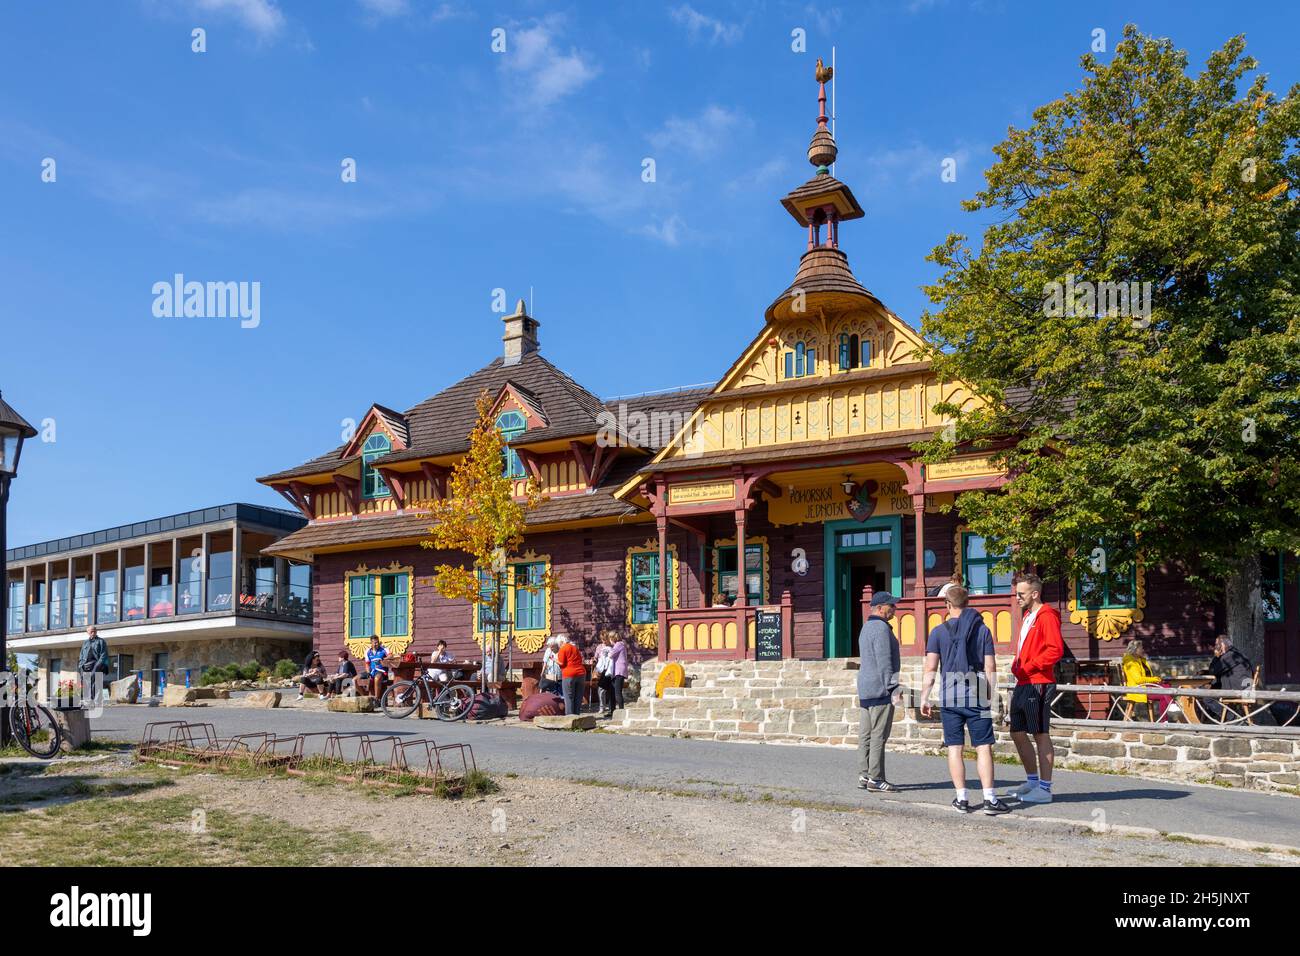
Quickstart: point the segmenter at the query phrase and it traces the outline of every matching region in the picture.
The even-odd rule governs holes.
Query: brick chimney
[[[519,364],[524,355],[540,350],[537,332],[540,324],[537,320],[527,315],[524,299],[520,298],[517,303],[516,310],[513,314],[504,316],[505,332],[503,336],[504,348],[504,364],[508,366]]]

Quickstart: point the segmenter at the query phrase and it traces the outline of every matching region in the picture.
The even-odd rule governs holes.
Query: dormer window
[[[816,370],[816,349],[808,348],[802,340],[794,344],[793,348],[785,353],[785,379],[791,379],[814,375]]]
[[[501,433],[506,446],[503,450],[504,473],[507,478],[523,478],[525,474],[524,466],[518,454],[515,450],[508,447],[508,443],[513,439],[523,434],[526,429],[526,418],[518,411],[505,411],[496,419],[496,426]]]
[[[381,432],[376,432],[368,437],[362,447],[362,460],[361,477],[363,498],[369,499],[387,497],[392,493],[373,464],[376,459],[388,454],[391,450],[391,441]]]
[[[838,365],[840,370],[846,371],[862,367],[870,367],[872,360],[872,349],[871,340],[864,338],[860,339],[857,334],[841,333],[838,338]]]

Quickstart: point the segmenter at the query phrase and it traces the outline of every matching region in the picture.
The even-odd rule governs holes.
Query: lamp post
[[[0,393],[0,670],[7,671],[8,594],[6,520],[10,482],[16,475],[20,456],[24,442],[37,434],[36,430],[11,407],[5,401]],[[8,745],[10,726],[7,713],[0,716],[0,747]]]

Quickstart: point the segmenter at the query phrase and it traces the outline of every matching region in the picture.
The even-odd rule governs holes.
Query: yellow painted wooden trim
[[[416,577],[412,566],[399,566],[395,560],[387,567],[370,568],[363,563],[353,570],[345,573],[343,619],[344,642],[352,656],[363,659],[370,643],[370,637],[352,638],[348,636],[350,613],[350,582],[352,578],[380,574],[408,574],[407,634],[387,637],[380,634],[381,644],[392,654],[400,655],[405,652],[413,640]],[[377,635],[382,627],[382,606],[376,601],[375,608],[375,622]]]
[[[1136,557],[1135,578],[1135,604],[1128,608],[1089,609],[1077,607],[1077,582],[1072,577],[1069,582],[1070,594],[1068,609],[1071,622],[1083,626],[1091,636],[1107,641],[1116,639],[1135,624],[1143,620],[1146,603],[1145,566],[1140,552]]]
[[[544,602],[544,626],[540,629],[514,629],[501,634],[500,650],[504,650],[510,641],[512,632],[515,645],[524,653],[534,653],[540,650],[551,635],[552,594],[550,588],[543,588]],[[478,604],[472,604],[472,635],[475,642],[485,649],[493,643],[493,632],[479,630]],[[543,563],[545,572],[551,572],[551,556],[539,555],[530,550],[521,555],[509,558],[506,564]],[[514,575],[512,571],[504,587],[506,608],[513,612],[515,594]]]
[[[626,622],[637,644],[648,649],[656,649],[658,645],[658,621],[647,623],[633,623],[632,587],[633,583],[632,569],[633,555],[647,553],[658,555],[658,543],[653,539],[648,539],[642,546],[629,548],[625,560],[625,588]],[[670,608],[680,607],[680,563],[678,559],[676,544],[669,544],[668,549],[673,558],[670,591]]]

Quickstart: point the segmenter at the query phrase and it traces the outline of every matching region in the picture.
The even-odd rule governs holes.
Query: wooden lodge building
[[[850,189],[829,173],[837,149],[827,125],[823,82],[820,86],[821,114],[807,154],[816,174],[780,201],[807,237],[793,282],[767,307],[761,324],[714,387],[658,393],[620,402],[604,402],[541,355],[538,322],[520,305],[506,318],[503,355],[404,413],[375,403],[350,442],[299,466],[258,479],[286,497],[309,522],[264,553],[312,564],[314,640],[328,661],[346,642],[356,654],[378,633],[391,651],[429,651],[443,638],[458,657],[480,657],[489,634],[481,615],[438,594],[430,582],[435,566],[457,557],[420,547],[429,523],[421,504],[444,495],[450,467],[467,451],[477,397],[486,389],[508,446],[506,468],[520,483],[535,475],[550,498],[530,514],[526,545],[512,558],[507,600],[514,663],[537,659],[547,636],[563,632],[586,647],[609,628],[629,636],[641,656],[670,660],[855,657],[865,590],[887,589],[902,598],[895,627],[905,655],[922,655],[926,632],[944,612],[936,591],[956,571],[962,574],[1002,653],[1011,654],[1020,624],[1008,574],[998,572],[982,538],[966,531],[960,512],[963,491],[998,488],[1005,479],[984,456],[968,456],[926,467],[910,447],[945,427],[932,409],[942,401],[969,407],[979,400],[959,383],[940,383],[916,351],[920,336],[857,281],[840,246],[840,225],[865,215]],[[1152,656],[1199,671],[1222,627],[1223,608],[1202,602],[1173,572],[1140,564],[1131,574],[1051,583],[1047,599],[1060,609],[1068,644],[1079,659],[1119,657],[1125,639],[1142,636]],[[1278,571],[1266,585],[1272,610],[1267,668],[1269,682],[1300,679],[1299,597]],[[561,575],[554,592],[516,588],[549,568]]]

